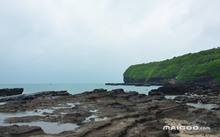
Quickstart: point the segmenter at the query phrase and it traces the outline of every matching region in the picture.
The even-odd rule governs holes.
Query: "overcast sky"
[[[130,65],[155,61],[159,61],[192,52],[218,47],[220,43],[220,0],[120,0],[0,0],[0,83],[93,83],[116,82],[122,82],[123,78],[123,73]]]

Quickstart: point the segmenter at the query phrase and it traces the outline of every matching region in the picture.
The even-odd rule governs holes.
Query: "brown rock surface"
[[[56,122],[60,124],[75,124],[80,127],[74,129],[65,131],[58,134],[42,134],[42,132],[36,132],[32,130],[28,130],[27,132],[36,137],[68,136],[69,137],[158,137],[179,136],[178,133],[169,132],[163,129],[163,126],[170,123],[163,119],[169,119],[184,120],[188,122],[202,126],[211,126],[211,132],[204,133],[206,134],[219,135],[220,119],[219,111],[200,109],[189,107],[184,104],[179,104],[172,100],[165,99],[164,95],[160,95],[147,96],[143,94],[139,94],[136,92],[125,92],[121,89],[109,91],[102,89],[97,89],[91,92],[85,92],[81,94],[71,95],[66,92],[51,92],[32,95],[17,99],[7,99],[10,101],[3,105],[0,105],[0,110],[5,113],[12,112],[30,112],[37,115],[14,117],[5,119],[5,122],[14,124],[18,123],[39,121],[48,122]],[[4,135],[8,134],[7,130],[1,130]],[[190,134],[187,130],[184,134]],[[11,125],[8,129],[13,129]],[[201,135],[205,135],[202,131]],[[201,134],[198,131],[197,135]]]

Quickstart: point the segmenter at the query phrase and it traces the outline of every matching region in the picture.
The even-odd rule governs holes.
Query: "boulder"
[[[100,89],[95,89],[94,88],[93,93],[96,93],[107,92],[107,90],[102,88]]]
[[[157,90],[152,90],[147,94],[150,96],[165,96],[165,94],[164,93]]]

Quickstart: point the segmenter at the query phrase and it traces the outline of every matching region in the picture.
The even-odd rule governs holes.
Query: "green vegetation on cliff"
[[[206,50],[196,53],[190,53],[182,56],[176,57],[159,62],[150,62],[152,63],[134,65],[130,66],[124,73],[124,82],[127,83],[135,83],[156,82],[164,82],[168,81],[172,79],[177,79],[180,81],[209,81],[211,80],[216,81],[220,81],[220,48],[213,48],[215,49]]]

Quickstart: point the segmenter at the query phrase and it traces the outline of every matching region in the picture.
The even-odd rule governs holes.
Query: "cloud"
[[[218,5],[220,4],[218,0],[209,1],[203,0],[189,0],[179,1],[173,0],[161,1],[148,1],[142,0],[138,1],[124,0],[65,0],[61,1],[57,0],[22,0],[18,1],[12,0],[2,0],[0,3],[0,56],[1,70],[0,74],[1,78],[0,83],[12,83],[47,82],[74,82],[78,83],[89,82],[118,82],[122,81],[122,74],[129,65],[161,60],[184,54],[190,52],[194,52],[218,46],[219,42],[219,38],[220,18]]]

